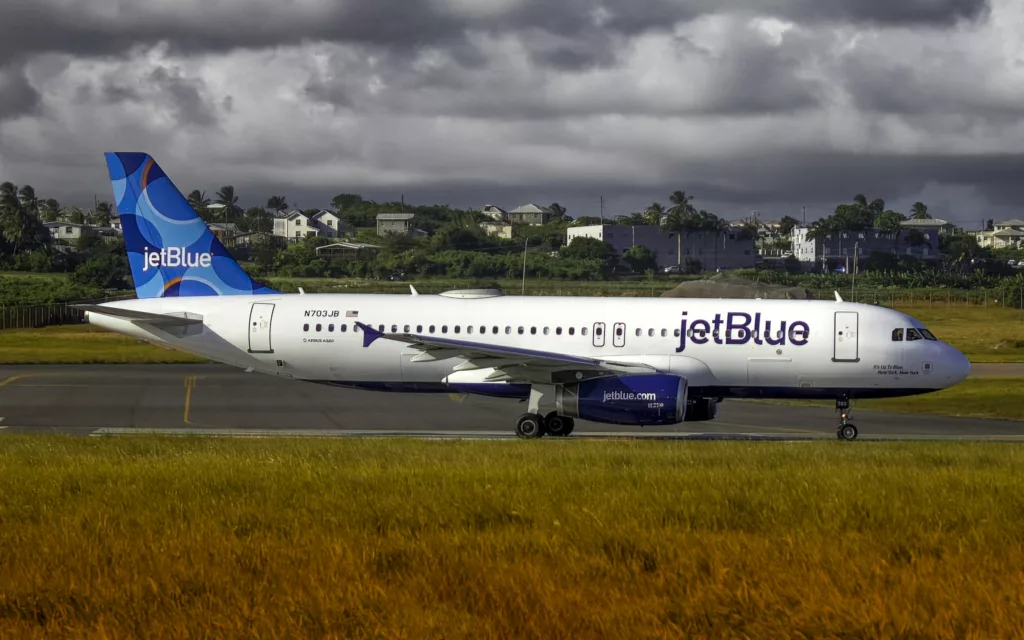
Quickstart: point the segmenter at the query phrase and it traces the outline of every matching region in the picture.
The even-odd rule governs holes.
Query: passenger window
[[[519,328],[518,326],[518,334],[522,335],[524,332],[524,327],[520,326]]]
[[[655,333],[655,330],[652,328],[648,330],[648,336],[650,337],[654,337]]]
[[[315,329],[318,333],[319,332],[322,330],[322,326],[321,324],[317,324],[315,327]]]
[[[574,327],[570,327],[569,329],[568,327],[568,333],[570,336],[575,335],[575,329]]]
[[[510,326],[506,326],[505,329],[505,334],[507,335],[511,333],[511,328]]]
[[[484,326],[480,326],[479,331],[479,333],[484,334],[486,334],[486,327]],[[495,333],[497,333],[497,329],[495,326]]]
[[[908,341],[918,340],[922,339],[920,333],[914,328],[907,328],[906,332],[907,340]]]
[[[635,332],[635,334],[637,337],[641,337],[642,333],[642,329],[638,328],[637,328]]]
[[[536,327],[531,327],[530,331],[531,335],[536,335],[537,329],[536,331]]]
[[[603,333],[603,328],[599,327],[595,329],[595,333],[597,336],[601,336]]]
[[[435,331],[435,325],[430,325],[429,328],[429,333],[433,334]]]
[[[445,334],[446,334],[448,330],[448,326],[446,325],[442,325],[441,332]]]
[[[473,327],[474,326],[471,325],[467,326],[467,332],[468,334],[472,334],[473,332]]]
[[[410,325],[404,325],[403,332],[405,333],[409,333],[410,331]]]
[[[385,326],[381,324],[378,327],[379,332],[383,333],[385,330]],[[319,331],[319,328],[318,329]]]
[[[662,329],[661,332],[661,337],[667,337],[667,329]]]
[[[309,325],[308,323],[303,325],[303,331],[309,331]]]
[[[560,327],[556,327],[556,335],[561,335],[562,333],[562,328]]]
[[[588,330],[587,327],[583,327],[582,329],[581,327],[581,335],[585,336],[588,334]]]
[[[493,335],[494,334],[498,334],[499,330],[500,329],[496,326],[494,326],[492,330]]]
[[[680,337],[680,329],[676,328],[674,331],[674,337]]]
[[[461,326],[456,325],[454,328],[454,332],[457,334],[459,334],[461,330],[460,327]]]
[[[421,325],[417,325],[416,332],[418,333],[422,333],[423,329],[423,326]]]
[[[347,332],[347,326],[346,324],[342,324],[339,326],[339,330],[342,332]]]
[[[892,341],[903,341],[903,328],[898,328],[893,330],[892,335]]]
[[[544,335],[548,335],[549,333],[549,329],[548,327],[544,327],[543,329],[543,333]]]
[[[328,332],[333,332],[334,330],[334,324],[329,324],[328,327]]]
[[[392,333],[396,333],[398,332],[398,328],[397,325],[392,325],[391,331]]]

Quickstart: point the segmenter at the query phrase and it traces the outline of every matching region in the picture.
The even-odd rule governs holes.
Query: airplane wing
[[[656,368],[642,364],[621,362],[554,352],[535,350],[464,340],[404,333],[386,333],[360,322],[355,322],[363,332],[363,347],[367,347],[380,338],[408,344],[419,352],[410,362],[436,361],[452,358],[460,358],[468,361],[455,367],[455,371],[489,368],[496,370],[487,378],[494,381],[535,380],[538,375],[569,371],[589,377],[630,373],[657,373]]]
[[[71,305],[84,311],[125,319],[135,324],[145,324],[157,327],[181,327],[189,325],[202,324],[203,319],[192,314],[159,314],[107,306],[87,304]]]

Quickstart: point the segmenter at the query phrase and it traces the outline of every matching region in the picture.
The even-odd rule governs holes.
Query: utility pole
[[[522,295],[525,295],[526,269],[526,264],[527,250],[529,239],[528,237],[524,244],[523,262],[522,279]]]
[[[853,302],[856,302],[856,291],[855,287],[857,270],[858,270],[859,248],[859,242],[855,242],[854,261],[853,265],[852,280],[852,285],[851,298]]]
[[[802,210],[803,226],[806,227],[806,206],[802,206]]]
[[[603,196],[600,196],[600,213],[601,223],[603,226],[604,222],[604,217],[603,213],[604,209],[603,200]]]

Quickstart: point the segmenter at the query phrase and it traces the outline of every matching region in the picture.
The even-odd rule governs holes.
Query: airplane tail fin
[[[232,295],[273,294],[278,293],[253,280],[230,255],[218,239],[150,155],[136,152],[107,152],[105,156],[113,188],[117,212],[121,222],[131,270],[138,298]]]

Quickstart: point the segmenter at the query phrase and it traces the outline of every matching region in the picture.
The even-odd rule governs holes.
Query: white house
[[[97,235],[96,229],[92,225],[67,222],[47,222],[43,225],[48,229],[53,240],[68,243],[75,242],[83,237]]]
[[[992,223],[994,228],[990,231],[977,232],[973,234],[977,240],[980,247],[997,249],[1004,248],[1024,248],[1024,220],[1016,219],[1011,219]]]
[[[512,239],[512,225],[507,223],[495,221],[488,221],[480,223],[481,228],[487,235],[505,239]]]
[[[503,209],[495,205],[486,204],[481,210],[482,213],[495,221],[501,222],[506,219],[507,212]]]
[[[348,230],[340,217],[334,212],[327,210],[322,210],[312,215],[307,215],[298,210],[292,210],[275,214],[273,235],[294,242],[305,237],[320,236],[332,238],[343,237],[348,234]]]
[[[548,222],[553,214],[553,212],[550,208],[536,205],[532,203],[528,203],[510,211],[505,214],[506,219],[511,223],[518,223],[534,225],[542,225]]]

